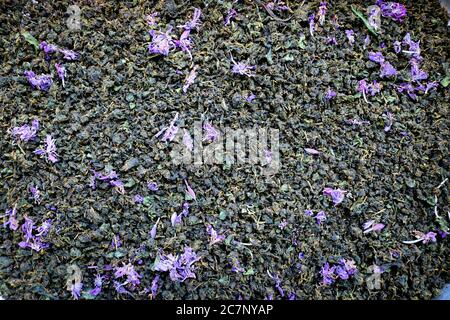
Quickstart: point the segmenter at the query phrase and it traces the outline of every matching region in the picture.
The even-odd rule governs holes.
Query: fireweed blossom
[[[95,296],[99,295],[101,292],[103,284],[103,280],[105,278],[99,274],[97,274],[94,280],[94,287],[89,293],[90,295]]]
[[[10,230],[15,231],[19,228],[19,222],[16,217],[17,212],[16,207],[15,205],[13,208],[6,211],[5,214],[5,215],[0,216],[0,218],[4,218],[8,217],[9,218],[4,220],[3,227],[5,227],[5,229],[8,225]]]
[[[65,87],[65,83],[66,71],[65,67],[63,66],[59,63],[55,63],[55,67],[57,71],[57,73],[62,82],[63,87]]]
[[[224,20],[224,25],[226,26],[230,24],[231,23],[231,19],[234,19],[237,15],[237,11],[235,9],[231,8],[228,12],[227,15]]]
[[[182,216],[187,217],[189,214],[189,209],[190,207],[188,202],[184,202],[183,204],[183,208],[181,214]]]
[[[196,200],[196,195],[194,191],[188,183],[186,179],[184,181],[186,186],[186,190],[187,196],[188,194],[190,198],[194,200]]]
[[[232,71],[232,73],[244,76],[252,77],[256,75],[254,71],[252,71],[256,69],[256,66],[252,66],[248,65],[243,62],[236,63],[236,62],[231,55],[231,60],[233,64]]]
[[[83,287],[83,284],[80,282],[76,282],[71,285],[71,289],[70,289],[72,296],[74,300],[78,300],[81,294],[81,291]]]
[[[180,48],[183,52],[185,52],[189,54],[191,60],[193,59],[192,56],[192,54],[190,50],[192,46],[192,42],[189,36],[190,34],[190,30],[185,30],[182,34],[178,40],[174,40],[173,42],[176,48]]]
[[[39,122],[37,119],[33,120],[31,126],[26,124],[21,126],[22,127],[14,127],[11,132],[11,134],[14,138],[22,141],[27,142],[36,138],[36,135],[39,129]]]
[[[368,54],[369,60],[370,60],[377,63],[382,63],[386,60],[381,52],[369,52],[369,56]]]
[[[153,27],[157,25],[156,18],[157,18],[159,14],[158,12],[155,12],[151,14],[146,16],[145,19],[147,23],[150,27]]]
[[[365,103],[369,103],[367,99],[367,95],[369,94],[372,96],[381,91],[382,85],[376,82],[376,80],[374,80],[372,84],[369,84],[365,81],[367,80],[360,80],[358,83],[357,91],[362,92],[364,99],[367,102]]]
[[[169,141],[170,142],[173,140],[178,132],[179,128],[180,127],[176,126],[176,122],[178,121],[178,111],[169,125],[170,126],[164,127],[155,135],[155,137],[159,137],[162,133],[164,133],[161,138],[162,141],[165,142]]]
[[[402,44],[401,42],[397,40],[397,42],[396,40],[393,44],[394,52],[397,54],[401,52],[402,48]]]
[[[363,225],[364,232],[362,233],[366,234],[372,232],[377,232],[382,230],[385,226],[384,224],[380,223],[375,223],[375,220],[370,220],[366,222]]]
[[[46,41],[42,41],[39,45],[39,48],[44,51],[45,57],[45,58],[47,61],[51,59],[51,54],[56,52],[58,51],[58,47],[57,46],[52,44],[48,44]]]
[[[190,72],[186,79],[182,89],[184,93],[186,93],[188,89],[194,82],[197,76],[197,72],[198,66],[194,66],[192,70]]]
[[[323,189],[323,195],[324,195],[331,198],[335,206],[339,204],[344,200],[346,191],[339,189],[335,189],[327,187]]]
[[[419,68],[419,63],[417,59],[413,58],[412,58],[410,62],[411,64],[411,80],[414,81],[426,80],[428,77],[428,73],[424,71]]]
[[[201,10],[197,8],[194,8],[193,18],[182,26],[179,26],[185,30],[189,30],[190,31],[195,29],[198,30],[201,24],[200,20],[201,14]]]
[[[345,33],[347,38],[350,45],[353,45],[355,41],[354,32],[353,30],[345,30]]]
[[[392,77],[397,75],[397,71],[389,62],[385,61],[380,64],[380,76],[381,78],[388,77]]]
[[[70,61],[78,60],[79,58],[79,54],[71,50],[67,49],[59,49],[59,52],[63,54],[63,59]]]
[[[431,242],[436,242],[436,235],[438,235],[434,232],[429,232],[425,234],[419,231],[415,231],[413,232],[416,238],[416,240],[406,241],[401,241],[405,244],[412,244],[416,243],[421,242],[424,244],[427,244]]]
[[[415,93],[415,87],[410,83],[402,83],[397,86],[397,90],[400,94],[401,93],[405,91],[411,99],[416,100],[418,99],[416,94]]]
[[[41,237],[45,237],[48,233],[50,229],[51,225],[51,220],[46,220],[37,230],[38,234],[34,235],[33,236],[33,232],[36,228],[33,221],[25,215],[25,222],[22,224],[21,229],[25,239],[19,243],[19,247],[24,248],[30,248],[33,250],[38,252],[49,247],[48,244],[41,241]]]
[[[30,186],[29,190],[32,195],[32,197],[33,199],[36,204],[40,204],[41,196],[40,192],[37,187]]]
[[[318,17],[318,21],[320,25],[323,25],[324,21],[325,23],[325,18],[327,11],[327,2],[323,1],[324,2],[321,2],[319,7],[317,15]]]
[[[56,163],[58,160],[58,155],[56,152],[56,147],[55,142],[51,135],[47,135],[46,137],[45,144],[45,148],[39,148],[34,151],[34,154],[39,155],[43,155],[46,159],[47,160],[53,162],[51,163]]]
[[[212,126],[210,122],[205,121],[203,125],[204,136],[203,141],[213,142],[217,141],[220,135],[220,132]]]
[[[381,23],[380,14],[381,12],[380,7],[376,6],[371,6],[368,13],[368,19],[367,19],[370,26],[376,31],[378,31],[381,27]]]
[[[336,45],[338,45],[336,38],[334,36],[332,37],[328,37],[326,41],[327,44]]]
[[[36,88],[42,91],[49,91],[50,88],[53,82],[51,75],[41,74],[42,75],[37,75],[32,71],[25,71],[24,74],[28,81],[32,87],[32,88]]]
[[[383,1],[377,1],[377,3],[381,8],[381,13],[383,17],[388,17],[398,22],[403,22],[403,20],[406,16],[407,15],[406,8],[404,5],[399,3],[393,2],[384,3]]]
[[[322,284],[328,286],[332,284],[339,278],[343,280],[346,280],[357,273],[357,268],[353,259],[340,259],[339,264],[331,267],[327,261],[320,271],[322,278]]]
[[[124,262],[122,267],[116,267],[114,270],[114,276],[116,280],[118,280],[125,277],[125,281],[120,285],[123,287],[129,286],[128,287],[133,290],[135,288],[140,285],[140,280],[141,276],[139,273],[135,271],[134,266],[130,263],[126,264]]]
[[[305,152],[311,155],[317,155],[321,154],[321,152],[315,149],[309,148],[304,148]]]
[[[288,221],[287,220],[283,220],[283,221],[279,223],[278,227],[282,230],[284,230],[288,224]]]
[[[421,61],[423,58],[421,56],[420,41],[414,42],[411,38],[410,34],[408,32],[402,40],[402,45],[408,46],[410,50],[403,50],[402,52],[412,56],[414,58],[418,60],[416,61]]]
[[[209,224],[206,228],[206,230],[209,236],[210,236],[209,243],[211,246],[217,243],[221,242],[225,240],[225,236],[223,235],[218,234],[216,230],[210,225]]]
[[[150,53],[153,54],[158,54],[166,56],[168,55],[170,50],[176,47],[176,46],[173,39],[172,38],[171,34],[173,27],[169,26],[166,32],[157,31],[153,30],[150,30],[149,33],[152,37],[152,41],[149,45],[148,48]]]
[[[250,94],[246,99],[247,102],[251,103],[255,100],[253,99],[256,99],[256,95],[254,94]]]
[[[308,209],[304,211],[304,214],[309,217],[312,217],[314,214],[312,210]]]
[[[320,274],[322,277],[322,284],[323,284],[327,286],[333,284],[335,280],[335,275],[334,273],[336,268],[335,266],[331,267],[330,266],[328,262],[326,262],[324,266],[321,269]]]
[[[171,254],[166,255],[160,250],[157,258],[154,264],[153,268],[155,271],[168,272],[172,281],[177,282],[183,282],[187,279],[192,278],[196,278],[195,272],[195,268],[194,263],[201,259],[197,255],[190,247],[186,246],[184,249],[184,253],[179,256],[177,255],[175,256]]]
[[[350,260],[346,259],[340,259],[339,261],[339,265],[335,267],[335,272],[337,276],[343,280],[347,280],[357,272],[357,268],[355,264],[355,261],[351,259]]]

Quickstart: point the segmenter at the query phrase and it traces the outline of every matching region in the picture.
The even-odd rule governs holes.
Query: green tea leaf
[[[255,274],[254,270],[251,268],[249,269],[244,273],[242,274],[245,276],[250,276]]]
[[[37,51],[39,48],[39,43],[37,39],[32,35],[28,32],[22,32],[22,36],[24,37],[27,42],[34,46]]]
[[[366,27],[370,32],[376,36],[378,36],[378,35],[375,30],[371,27],[368,20],[364,17],[363,13],[362,13],[356,9],[352,6],[351,5],[351,10],[352,10],[354,14],[362,20]]]
[[[440,81],[442,82],[440,82],[443,87],[447,87],[450,83],[450,76],[447,76]]]

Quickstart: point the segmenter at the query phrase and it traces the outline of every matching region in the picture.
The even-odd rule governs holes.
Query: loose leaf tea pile
[[[69,1],[7,1],[1,4],[0,137],[0,298],[12,299],[431,299],[450,280],[448,269],[449,208],[448,153],[449,129],[449,41],[446,12],[437,1],[249,1],[93,1],[80,2],[79,29],[67,24]],[[247,130],[256,127],[279,130],[279,150],[259,150],[264,163],[174,163],[172,156],[180,147],[192,151],[201,143],[207,147],[223,140],[227,128]],[[268,176],[261,169],[280,160],[278,171]],[[198,121],[203,138],[199,142],[193,128]]]

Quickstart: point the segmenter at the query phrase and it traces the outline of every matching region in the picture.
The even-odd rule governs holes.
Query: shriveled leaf
[[[39,48],[39,43],[37,39],[32,35],[28,32],[22,32],[22,36],[24,37],[27,42],[34,46],[37,51]]]
[[[377,32],[370,26],[369,22],[362,13],[352,6],[351,5],[351,9],[356,16],[361,19],[366,27],[373,35],[378,36]]]

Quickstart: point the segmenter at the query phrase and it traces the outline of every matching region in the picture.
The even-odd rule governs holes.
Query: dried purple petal
[[[402,22],[404,18],[405,18],[407,14],[406,11],[406,7],[402,4],[394,2],[383,3],[382,1],[381,6],[381,13],[383,17],[389,17],[393,19],[395,21]]]
[[[186,93],[191,84],[193,84],[197,76],[197,72],[196,71],[198,68],[198,66],[194,66],[194,67],[190,72],[185,81],[185,83],[183,86],[183,92]]]
[[[397,71],[389,62],[385,61],[386,62],[382,62],[380,66],[380,76],[381,78],[388,77],[396,76],[397,75]]]
[[[64,55],[63,57],[64,59],[69,61],[78,60],[79,56],[79,54],[71,50],[67,49],[58,49],[60,50],[58,51]]]
[[[251,66],[246,64],[242,62],[236,63],[231,56],[231,61],[233,62],[232,73],[246,76],[251,77],[255,76],[255,72],[253,70],[257,69],[256,68],[256,66]]]
[[[55,63],[55,67],[57,71],[57,73],[62,82],[63,87],[65,87],[65,83],[66,71],[65,67],[63,66],[59,63]]]
[[[369,60],[370,60],[377,63],[382,63],[386,60],[381,52],[369,52]]]
[[[226,26],[230,24],[232,18],[233,20],[237,15],[237,11],[235,9],[231,8],[228,12],[227,15],[224,20],[224,25]]]
[[[38,76],[32,71],[25,71],[24,74],[26,77],[28,81],[33,88],[37,88],[42,91],[48,91],[53,83],[51,75],[48,75],[42,74]]]
[[[185,29],[191,31],[189,30],[197,29],[198,31],[200,24],[201,26],[200,18],[201,14],[201,10],[197,8],[194,8],[193,18],[182,26],[181,27]]]
[[[47,135],[46,137],[45,144],[45,149],[37,149],[33,152],[37,155],[44,155],[45,158],[53,163],[57,162],[58,161],[57,156],[58,158],[58,154],[56,152],[56,147],[55,142],[51,135]]]
[[[221,242],[225,240],[225,236],[223,235],[218,234],[211,225],[208,225],[206,229],[208,234],[210,235],[210,239],[209,244],[211,245],[215,245],[213,244],[217,243]]]
[[[153,226],[150,232],[150,237],[153,239],[155,239],[157,230],[157,226],[160,220],[160,218],[158,218],[158,219],[154,225]]]
[[[40,49],[44,51],[46,60],[50,60],[50,54],[54,53],[58,51],[58,47],[57,46],[52,44],[48,44],[46,41],[42,41],[39,45]]]
[[[319,211],[315,217],[316,221],[317,224],[320,225],[327,219],[326,214],[324,211]]]
[[[355,34],[353,30],[345,30],[345,33],[350,45],[353,45],[355,41],[355,39],[354,34]]]
[[[189,278],[196,278],[195,273],[194,274],[195,268],[194,263],[200,259],[192,249],[192,248],[185,246],[184,253],[179,256],[173,256],[172,254],[166,255],[159,251],[158,259],[153,267],[155,271],[168,272],[172,281],[179,282],[183,282]]]
[[[35,139],[37,132],[39,129],[39,122],[37,119],[33,120],[31,126],[27,125],[23,125],[20,127],[14,127],[11,132],[11,134],[14,138],[27,142],[31,140]]]
[[[170,50],[174,48],[175,48],[175,44],[172,38],[171,33],[173,27],[171,26],[170,25],[166,32],[151,30],[149,32],[152,37],[152,41],[149,45],[148,48],[150,53],[153,54],[160,54],[166,56],[168,55]]]

